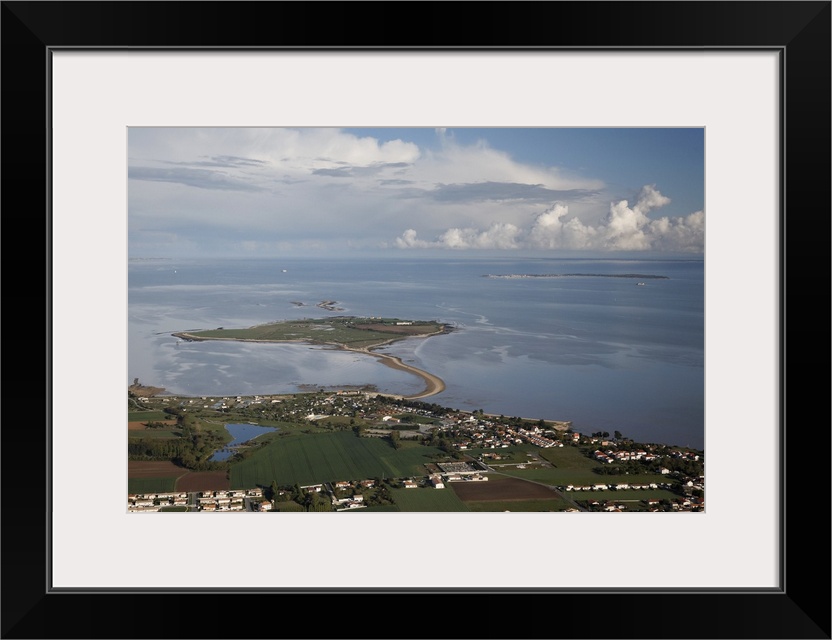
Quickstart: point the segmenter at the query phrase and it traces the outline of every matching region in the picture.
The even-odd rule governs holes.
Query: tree
[[[619,440],[623,438],[623,436],[621,432],[617,430],[614,431],[614,436],[616,440]]]
[[[395,449],[399,449],[401,446],[400,437],[400,433],[397,429],[390,432],[390,439],[392,444]]]

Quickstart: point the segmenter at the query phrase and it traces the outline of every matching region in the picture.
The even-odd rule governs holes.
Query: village
[[[135,398],[138,403],[155,407],[167,406],[183,412],[207,411],[248,419],[252,425],[264,419],[283,420],[325,431],[353,430],[358,437],[383,438],[395,443],[399,439],[434,447],[444,453],[446,459],[425,465],[425,475],[385,479],[385,485],[392,488],[443,490],[451,483],[480,483],[509,469],[522,471],[553,466],[537,452],[575,447],[597,463],[593,469],[599,480],[589,483],[550,483],[550,488],[573,504],[573,510],[626,511],[627,505],[621,500],[593,500],[592,493],[672,491],[677,497],[670,504],[644,497],[645,510],[666,511],[704,511],[704,467],[700,452],[680,447],[647,443],[637,443],[617,432],[612,437],[608,432],[582,433],[573,430],[571,422],[492,415],[479,410],[464,411],[361,389],[318,390],[314,392],[279,396],[178,398],[174,397]],[[259,486],[243,489],[181,492],[133,493],[128,496],[128,512],[180,511],[197,512],[273,512],[282,510],[278,502],[296,500],[298,495],[288,496],[289,488]],[[322,478],[320,483],[293,488],[314,497],[319,511],[351,511],[378,505],[367,498],[379,478],[358,480]],[[642,474],[656,477],[655,481],[637,482],[626,477]]]

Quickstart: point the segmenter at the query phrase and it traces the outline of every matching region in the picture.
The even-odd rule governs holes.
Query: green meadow
[[[295,484],[304,485],[343,480],[357,480],[373,478],[425,475],[426,471],[424,465],[434,456],[440,453],[437,448],[403,442],[401,449],[394,449],[388,440],[376,438],[360,438],[348,430],[339,432],[310,434],[299,437],[277,438],[245,460],[231,466],[231,488],[238,488],[270,485],[273,481],[282,486]]]
[[[406,327],[396,327],[396,332],[390,331],[397,319],[391,318],[380,321],[371,321],[365,318],[339,317],[328,319],[310,319],[275,322],[246,328],[219,328],[211,330],[193,331],[186,333],[188,338],[275,341],[300,341],[316,343],[338,344],[353,348],[366,348],[411,335],[422,335],[436,333],[443,329],[443,325],[435,322],[416,322]],[[375,324],[380,330],[372,329]]]
[[[468,506],[458,498],[456,494],[450,489],[418,488],[412,489],[399,488],[391,490],[391,494],[396,504],[401,511],[412,512],[454,512],[469,511]]]

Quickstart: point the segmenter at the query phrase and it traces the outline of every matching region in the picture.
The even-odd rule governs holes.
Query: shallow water
[[[180,395],[244,395],[298,392],[305,386],[375,385],[379,391],[407,395],[419,393],[425,385],[417,376],[389,368],[370,356],[313,345],[178,341],[170,333],[190,329],[244,327],[279,320],[337,315],[394,316],[406,319],[432,319],[452,324],[456,329],[448,335],[403,340],[381,350],[444,379],[446,390],[425,400],[461,409],[480,409],[497,414],[571,421],[578,432],[617,430],[638,440],[704,447],[704,262],[698,261],[552,260],[389,260],[385,262],[293,260],[256,260],[132,262],[129,271],[129,382],[136,378]],[[486,278],[482,275],[531,273],[652,274],[669,278],[639,281],[621,277]],[[331,312],[315,306],[323,300],[335,301],[343,311]]]

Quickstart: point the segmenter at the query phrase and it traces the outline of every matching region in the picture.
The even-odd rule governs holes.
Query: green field
[[[132,439],[145,439],[176,438],[181,437],[182,433],[181,431],[175,431],[159,429],[147,429],[143,430],[136,430],[128,431],[128,437]]]
[[[190,338],[274,341],[280,342],[295,341],[344,345],[353,348],[365,348],[378,345],[396,339],[419,335],[438,333],[443,330],[444,325],[433,322],[415,322],[411,325],[403,326],[396,326],[397,318],[385,318],[380,321],[364,318],[338,317],[329,319],[308,319],[276,322],[245,328],[220,328],[209,330],[187,332],[187,337],[183,334],[173,334],[186,339]]]
[[[134,478],[128,480],[128,493],[133,494],[143,494],[165,492],[172,492],[175,486],[176,478]]]
[[[506,464],[526,463],[533,459],[526,454],[531,450],[540,451],[539,447],[529,444],[511,446],[507,448],[495,448],[482,449],[478,448],[466,450],[464,453],[478,459],[481,455],[493,453],[499,455],[502,459],[496,460],[488,458],[484,459],[485,464],[496,467]]]
[[[668,500],[673,501],[679,497],[679,496],[668,490],[660,489],[651,489],[649,490],[622,490],[600,491],[572,491],[567,493],[573,500],[578,501],[586,500],[591,501],[596,500],[600,502],[611,501],[617,501],[628,502],[635,501],[639,502],[651,499]]]
[[[441,419],[410,413],[401,413],[399,414],[394,414],[394,417],[406,423],[434,425],[443,424]]]
[[[393,499],[402,512],[464,512],[470,510],[466,503],[462,502],[453,491],[446,489],[423,488],[409,489],[400,488],[390,490]]]
[[[245,460],[231,466],[231,488],[244,488],[260,485],[269,486],[273,480],[280,486],[297,484],[304,485],[345,480],[357,480],[380,477],[402,477],[426,474],[424,464],[439,453],[438,449],[405,442],[401,449],[395,450],[387,440],[375,438],[360,438],[351,432],[340,431],[331,433],[316,433],[297,437],[277,438]]]
[[[557,486],[575,485],[614,484],[622,482],[639,484],[664,481],[663,476],[648,473],[635,475],[603,475],[592,471],[603,467],[602,463],[586,456],[581,448],[572,446],[567,446],[562,448],[556,447],[541,449],[537,449],[538,454],[553,465],[551,468],[540,468],[518,469],[510,467],[499,467],[500,472],[509,475]]]
[[[136,422],[159,421],[172,419],[172,416],[162,411],[132,411],[128,412],[128,422]]]
[[[540,457],[550,462],[559,469],[588,470],[602,466],[600,462],[586,456],[584,448],[573,446],[566,446],[562,447],[540,448],[536,449]]]
[[[507,467],[499,469],[500,473],[555,486],[605,484],[609,485],[618,483],[639,484],[645,484],[655,482],[665,482],[665,477],[657,474],[621,475],[602,475],[595,473],[588,469],[535,468],[521,469]]]

